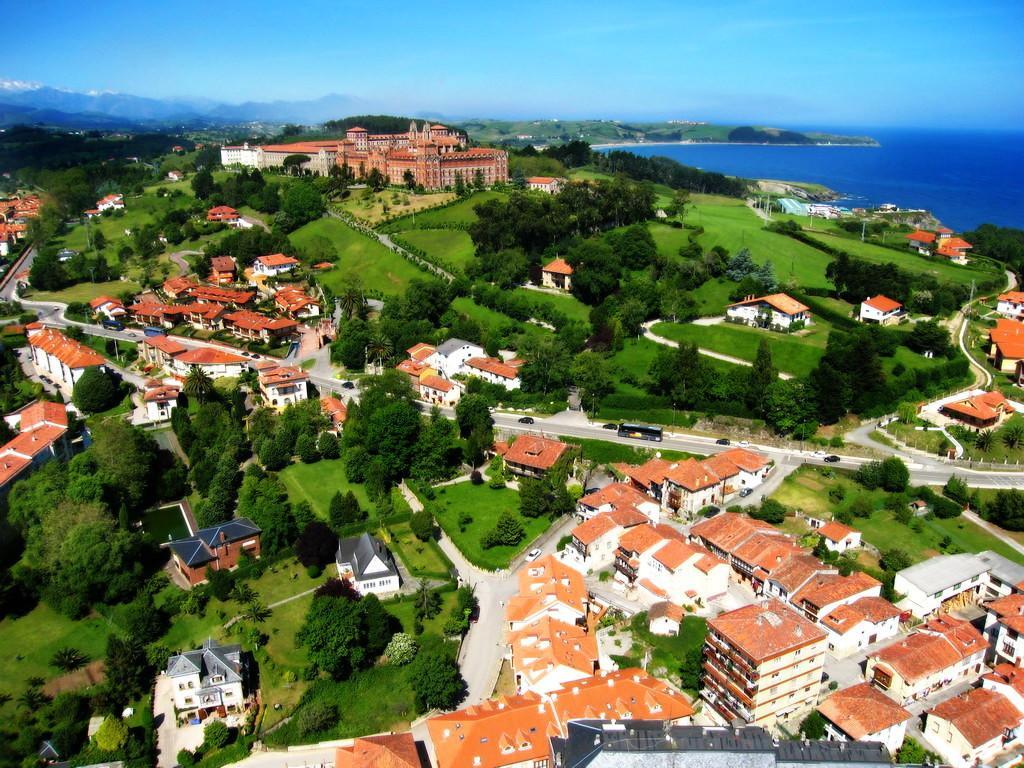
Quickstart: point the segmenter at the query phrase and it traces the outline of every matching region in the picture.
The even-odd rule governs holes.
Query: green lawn
[[[397,233],[402,240],[422,250],[433,260],[442,265],[448,265],[462,272],[475,258],[475,248],[469,234],[461,230],[437,229],[412,229]]]
[[[1024,462],[1024,445],[1018,445],[1012,449],[1003,442],[1003,437],[1011,427],[1016,428],[1024,423],[1024,415],[1016,414],[994,429],[992,445],[987,450],[981,451],[975,444],[968,442],[964,442],[966,456],[972,460],[992,462],[1004,462],[1012,464],[1019,462]],[[971,433],[970,437],[974,437],[976,433]],[[1012,397],[1012,392],[1007,394]]]
[[[690,297],[697,303],[697,311],[700,316],[714,316],[723,315],[727,306],[731,303],[730,295],[737,283],[724,278],[716,278],[707,281],[695,290],[690,292]]]
[[[693,342],[704,348],[752,362],[755,358],[761,340],[766,340],[769,344],[776,369],[799,376],[805,375],[815,368],[824,352],[829,327],[821,321],[816,321],[804,335],[778,333],[735,324],[724,323],[712,326],[701,326],[690,324],[658,323],[651,329],[654,333],[678,342]]]
[[[294,503],[308,501],[316,514],[323,519],[327,520],[330,500],[337,491],[344,494],[351,490],[355,495],[361,507],[372,515],[375,508],[370,501],[363,485],[350,483],[347,479],[343,459],[320,460],[313,464],[296,463],[287,467],[278,474],[287,489],[290,501]]]
[[[650,647],[651,653],[649,670],[661,677],[664,673],[674,678],[681,662],[691,650],[700,649],[703,645],[707,630],[706,619],[694,616],[686,616],[680,626],[679,634],[675,636],[662,636],[651,633],[648,628],[648,616],[646,611],[635,615],[631,620],[630,627],[635,639]],[[660,667],[664,669],[665,673],[653,672]],[[690,692],[695,695],[696,691]]]
[[[400,523],[388,527],[388,532],[391,537],[389,543],[409,570],[415,576],[425,576],[445,579],[449,578],[451,566],[435,541],[429,540],[425,542],[419,540],[412,532],[408,523]]]
[[[524,288],[516,288],[513,293],[524,296],[535,304],[542,305],[548,305],[573,320],[589,323],[589,317],[591,308],[584,304],[578,299],[570,294],[554,294],[531,290]]]
[[[401,256],[390,251],[378,242],[354,230],[341,221],[333,218],[323,218],[305,225],[294,232],[289,236],[293,244],[301,250],[314,236],[324,236],[333,243],[339,255],[339,259],[334,268],[323,273],[320,279],[334,291],[339,292],[347,281],[354,278],[359,280],[365,288],[386,295],[395,295],[403,292],[411,280],[427,278],[427,274]]]
[[[402,631],[410,634],[414,634],[415,614],[415,607],[410,595],[404,599],[385,603],[385,609],[402,623]],[[424,632],[431,633],[439,636],[443,636],[443,626],[449,617],[456,602],[456,594],[454,590],[441,593],[442,604],[440,612],[432,618],[426,619],[423,623]]]
[[[141,290],[141,286],[136,282],[128,280],[114,280],[114,281],[95,283],[88,282],[76,284],[59,291],[31,291],[25,298],[37,301],[47,301],[67,303],[79,302],[86,303],[102,295],[109,295],[115,297],[126,292],[134,294]]]
[[[458,224],[468,225],[476,221],[477,217],[474,210],[475,206],[493,199],[505,200],[508,196],[504,193],[496,191],[481,191],[474,194],[458,202],[448,206],[425,211],[421,214],[417,213],[415,217],[415,229],[430,229],[439,225]],[[401,221],[401,227],[405,229],[413,226],[411,218]]]
[[[466,558],[479,567],[491,570],[505,569],[513,557],[524,549],[538,536],[549,527],[551,521],[547,518],[520,518],[525,531],[525,536],[521,544],[515,547],[501,546],[485,549],[480,544],[481,536],[492,528],[500,515],[507,511],[519,516],[519,494],[510,488],[492,489],[487,484],[479,485],[464,482],[435,489],[435,499],[427,503],[440,525]],[[461,514],[468,514],[473,519],[460,531],[459,520]]]
[[[521,333],[533,336],[546,335],[551,331],[532,323],[522,323],[502,313],[483,306],[477,303],[471,298],[463,296],[455,299],[451,305],[454,310],[479,324],[487,336],[494,336],[506,342],[511,342],[515,336]]]
[[[568,436],[560,436],[563,441],[582,446],[582,458],[601,464],[606,464],[623,462],[631,464],[639,464],[653,458],[656,452],[663,458],[670,460],[684,459],[694,455],[687,452],[659,449],[651,449],[642,448],[594,439],[586,439]]]
[[[692,231],[681,228],[676,228],[669,225],[651,222],[648,227],[660,255],[670,260],[676,260],[680,249],[689,244]]]
[[[143,532],[149,535],[154,541],[162,543],[172,539],[183,538],[188,535],[188,529],[180,507],[176,505],[170,505],[156,509],[145,514],[142,520]]]
[[[420,195],[412,194],[405,190],[389,189],[376,193],[368,189],[354,190],[339,206],[349,214],[374,226],[388,219],[436,207],[455,198],[453,193],[444,192],[428,193]]]

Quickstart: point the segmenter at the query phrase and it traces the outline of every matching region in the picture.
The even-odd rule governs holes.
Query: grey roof
[[[1010,583],[1018,583],[1024,580],[1024,568],[991,551],[984,551],[980,553],[964,553],[934,557],[899,571],[898,575],[928,594],[934,594],[991,571],[1001,579]]]
[[[361,581],[370,578],[383,578],[398,575],[398,571],[391,553],[380,540],[364,532],[360,536],[340,539],[337,554],[337,563],[342,564],[350,564],[356,581]],[[383,570],[368,570],[375,557],[384,565]]]
[[[207,528],[198,530],[195,535],[169,542],[169,546],[187,566],[199,566],[217,558],[211,549],[222,540],[228,544],[247,537],[261,533],[261,529],[250,520],[246,518],[235,518],[226,522]]]
[[[214,687],[227,683],[243,682],[244,668],[241,656],[241,646],[236,644],[230,645],[222,645],[211,639],[206,640],[200,649],[173,656],[169,659],[167,667],[167,676],[174,677],[199,673],[201,688]],[[225,679],[218,683],[212,683],[210,679],[215,676],[221,676]]]
[[[443,356],[447,356],[465,346],[479,346],[458,338],[450,338],[437,347],[437,352]]]
[[[674,726],[658,721],[625,721],[579,720],[568,723],[566,737],[550,739],[556,764],[562,768],[728,768],[810,768],[850,764],[870,768],[889,768],[890,756],[883,744],[875,742],[776,741],[762,728],[751,726],[739,728],[708,728],[697,726]]]

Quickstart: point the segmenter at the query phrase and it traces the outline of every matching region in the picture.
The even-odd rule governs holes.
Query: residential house
[[[880,596],[865,596],[848,603],[843,603],[821,615],[819,621],[828,633],[828,648],[830,653],[837,658],[843,658],[853,654],[872,644],[895,637],[899,632],[902,613],[896,606]]]
[[[685,616],[685,612],[682,606],[666,601],[660,601],[648,607],[648,629],[653,634],[661,636],[673,636],[678,635],[682,622]]]
[[[251,341],[257,341],[266,344],[278,343],[289,339],[294,336],[297,331],[298,325],[297,321],[287,318],[272,318],[260,313],[248,310],[240,310],[223,315],[222,321],[225,328],[237,337]]]
[[[37,374],[46,375],[55,383],[64,388],[71,389],[87,369],[98,367],[105,369],[106,361],[102,356],[89,347],[64,335],[60,330],[44,327],[33,327],[31,323],[27,333],[27,339],[31,354],[33,365]]]
[[[306,400],[308,395],[308,386],[309,374],[299,368],[292,366],[281,366],[271,362],[267,362],[257,365],[259,387],[265,402],[272,407],[279,410],[283,409],[289,405]]]
[[[685,542],[685,534],[665,524],[652,525],[647,523],[632,527],[621,536],[615,553],[614,570],[614,580],[630,591],[640,588],[638,599],[647,604],[666,599],[670,599],[668,594],[650,580],[650,573],[644,574],[641,569],[645,563],[649,566],[643,570],[650,571],[650,561],[655,552],[670,541]]]
[[[36,401],[20,409],[8,421],[10,426],[18,428],[18,434],[0,447],[0,497],[4,496],[16,480],[23,478],[36,468],[53,459],[70,460],[72,451],[68,436],[69,421],[65,407],[61,404],[47,401]]]
[[[648,522],[648,518],[632,507],[621,508],[599,513],[587,519],[572,529],[570,543],[561,551],[565,562],[578,568],[585,573],[602,569],[613,564],[620,537],[628,529]]]
[[[184,172],[177,170],[170,170],[167,174],[167,180],[174,182],[183,180],[185,176]]]
[[[811,324],[811,315],[808,307],[783,293],[777,293],[759,297],[750,296],[742,301],[729,305],[726,309],[726,320],[755,327],[786,331],[793,329],[794,324],[800,327]]]
[[[89,303],[90,307],[95,314],[101,315],[108,319],[115,319],[123,317],[127,313],[124,305],[120,300],[106,296],[102,296],[92,299]]]
[[[840,606],[854,602],[864,597],[878,597],[881,593],[881,582],[860,571],[854,571],[848,575],[834,574],[815,575],[792,596],[790,602],[803,612],[805,616],[813,621],[819,621],[825,616]]]
[[[988,639],[991,657],[995,663],[1007,663],[1024,668],[1024,594],[1013,593],[985,603],[986,615],[984,626],[984,633]]]
[[[486,357],[485,351],[479,346],[457,338],[450,338],[437,347],[427,357],[422,357],[422,353],[428,345],[418,345],[412,348],[421,356],[409,358],[433,368],[444,378],[452,379],[457,375],[466,373],[466,364],[469,359]]]
[[[997,301],[996,312],[1003,317],[1018,320],[1024,320],[1024,291],[1009,291],[998,296]]]
[[[910,611],[918,618],[924,618],[942,610],[950,610],[1024,590],[1024,567],[994,552],[988,550],[978,553],[964,553],[936,556],[898,572],[894,580],[894,591],[905,596],[898,606]]]
[[[923,255],[930,255],[937,238],[935,233],[922,230],[917,230],[904,236],[908,242],[908,246],[911,250]]]
[[[231,226],[238,226],[238,222],[241,221],[241,214],[235,209],[229,206],[223,205],[213,207],[207,212],[206,221],[211,222],[225,223]]]
[[[179,276],[166,279],[161,287],[161,291],[167,296],[172,299],[177,299],[189,293],[192,289],[197,287],[197,283],[190,278],[183,276]]]
[[[547,473],[562,457],[569,449],[568,445],[560,441],[533,435],[520,435],[509,445],[496,444],[496,449],[502,456],[506,469],[515,475],[523,477],[540,477]]]
[[[965,264],[967,261],[968,251],[974,246],[960,237],[952,236],[940,238],[939,243],[935,251],[937,255],[945,257],[956,263]]]
[[[632,718],[658,721],[668,724],[688,724],[694,711],[685,697],[666,683],[637,668],[626,668],[612,671],[599,671],[593,676],[577,681],[551,693],[548,699],[549,706],[554,712],[557,722],[563,724],[584,717],[611,722]]]
[[[216,256],[211,258],[211,270],[208,281],[215,285],[220,285],[231,284],[237,281],[237,265],[234,258],[230,256]]]
[[[174,356],[171,364],[172,372],[179,377],[186,377],[192,367],[197,367],[212,378],[229,377],[238,377],[249,368],[249,360],[237,354],[210,347],[197,347],[178,354]]]
[[[708,631],[705,641],[701,696],[707,701],[710,710],[727,724],[739,719],[751,724],[772,728],[779,719],[790,718],[815,707],[820,689],[827,633],[812,622],[777,601],[768,601],[727,612],[708,620]]]
[[[248,518],[235,518],[223,523],[196,531],[194,535],[181,539],[171,541],[169,545],[175,567],[191,586],[205,582],[208,570],[230,570],[236,567],[243,553],[251,557],[260,557],[260,529]]]
[[[702,547],[674,538],[668,538],[665,542],[646,553],[638,553],[639,565],[637,580],[642,601],[646,602],[652,598],[660,598],[678,605],[691,606],[705,606],[711,601],[725,594],[729,585],[730,568],[727,562],[713,555]]]
[[[360,536],[344,538],[339,541],[336,557],[336,564],[340,578],[349,580],[359,594],[387,594],[397,592],[401,582],[397,566],[391,553],[379,539],[364,532]]]
[[[544,192],[548,194],[556,194],[560,192],[567,180],[559,177],[553,177],[533,176],[525,178],[526,187],[531,190]]]
[[[566,624],[584,624],[589,612],[590,601],[583,577],[580,573],[551,555],[547,555],[523,567],[518,574],[518,593],[508,601],[505,612],[509,630],[513,632],[541,618],[549,617]]]
[[[660,522],[660,506],[646,495],[627,483],[615,482],[581,497],[577,503],[577,514],[584,521],[602,513],[622,509],[634,509],[651,522],[656,523]]]
[[[324,413],[330,420],[332,425],[330,431],[336,434],[340,434],[347,419],[347,407],[341,399],[329,395],[325,395],[320,398],[321,407]]]
[[[971,766],[1016,764],[1020,758],[1019,744],[1024,733],[1024,713],[1014,702],[998,691],[983,687],[976,688],[938,704],[925,714],[924,736],[945,762],[957,768],[967,768]],[[997,759],[1001,754],[1004,759]]]
[[[791,558],[804,552],[795,539],[789,536],[763,532],[756,532],[732,550],[728,560],[733,570],[742,580],[748,582],[755,593],[763,593],[767,581],[777,569],[782,568]]]
[[[148,420],[152,422],[157,422],[170,420],[173,409],[177,407],[180,394],[180,387],[172,385],[160,385],[158,382],[156,386],[147,386],[143,394],[143,400]]]
[[[255,292],[230,289],[219,286],[194,285],[187,289],[186,293],[198,302],[211,303],[229,307],[240,308],[245,307],[251,303],[255,296]]]
[[[300,289],[293,287],[283,287],[274,294],[274,304],[279,311],[298,319],[306,319],[320,316],[321,312],[319,302],[308,295]]]
[[[296,268],[300,262],[294,258],[280,253],[258,256],[253,263],[253,270],[255,274],[271,277],[275,277],[289,272]]]
[[[417,387],[420,400],[427,403],[444,407],[453,407],[461,397],[462,388],[457,382],[446,379],[432,372],[433,369],[426,369],[417,377]]]
[[[885,325],[892,325],[900,323],[906,315],[904,308],[902,304],[881,294],[863,300],[860,306],[859,319],[862,323]]]
[[[1024,322],[999,317],[996,321],[996,327],[989,329],[989,345],[987,354],[990,361],[997,370],[1004,373],[1015,373],[1019,362],[1024,359]]]
[[[422,768],[416,741],[411,732],[356,737],[349,746],[340,746],[335,750],[334,768]]]
[[[851,742],[881,742],[894,755],[904,742],[907,723],[914,717],[911,713],[879,691],[868,682],[863,682],[831,693],[816,709],[825,718],[825,739],[830,741]]]
[[[983,662],[987,646],[984,638],[970,623],[947,614],[943,614],[916,628],[914,633],[870,653],[867,658],[865,677],[897,702],[904,703],[926,696],[940,688],[979,676],[984,666]]]
[[[142,359],[152,366],[157,366],[172,371],[174,361],[177,356],[189,350],[187,347],[176,340],[165,335],[143,336],[138,349]]]
[[[424,343],[418,343],[406,351],[409,357],[397,364],[396,369],[404,373],[410,378],[410,382],[413,387],[418,389],[420,376],[424,374],[438,375],[439,371],[428,364],[427,360],[435,354],[437,347]]]
[[[770,573],[766,575],[761,588],[764,595],[778,598],[784,602],[789,602],[792,596],[811,579],[817,576],[827,574],[837,574],[839,569],[824,564],[810,553],[801,550],[791,554],[782,562],[772,569]]]
[[[816,532],[820,535],[825,546],[831,552],[843,553],[861,546],[861,532],[836,520],[831,520],[816,528]]]
[[[783,532],[768,523],[754,519],[738,513],[725,512],[699,521],[690,528],[689,536],[691,540],[699,543],[719,557],[729,562],[737,573],[752,572],[753,568],[750,562],[735,557],[741,546],[757,534],[779,537],[783,541],[792,541]],[[745,552],[747,558],[754,559],[749,553]]]
[[[122,194],[109,194],[96,202],[96,208],[100,213],[110,210],[124,210],[125,206]]]
[[[517,689],[521,693],[532,691],[543,694],[562,688],[567,684],[591,677],[599,668],[599,657],[596,637],[588,632],[586,627],[564,623],[550,616],[542,616],[509,633],[511,664]]]
[[[508,362],[492,357],[471,357],[466,361],[464,374],[482,379],[489,383],[499,385],[510,391],[520,389],[521,383],[518,371],[520,361]]]
[[[994,427],[1005,417],[1012,415],[1015,411],[1011,404],[999,391],[995,390],[981,394],[969,397],[963,400],[944,404],[940,410],[944,415],[977,429],[986,429]]]
[[[542,267],[541,272],[541,282],[542,286],[567,292],[571,291],[572,283],[573,267],[561,257],[557,257]]]
[[[224,716],[228,713],[240,712],[245,710],[250,674],[247,658],[239,645],[222,645],[210,638],[199,649],[170,657],[165,674],[169,679],[173,694],[175,711],[180,714],[195,714],[201,719],[213,714]]]

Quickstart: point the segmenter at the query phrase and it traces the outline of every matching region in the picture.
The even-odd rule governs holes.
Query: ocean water
[[[893,203],[905,208],[930,209],[945,225],[962,232],[985,222],[1024,228],[1024,132],[961,132],[934,130],[857,129],[830,131],[872,136],[880,142],[880,147],[730,145],[726,144],[646,145],[622,148],[644,156],[663,155],[690,166],[750,178],[764,178],[821,183],[843,196],[839,204],[853,207]]]

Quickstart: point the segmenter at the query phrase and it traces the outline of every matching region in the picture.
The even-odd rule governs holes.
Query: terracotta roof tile
[[[542,271],[555,274],[572,275],[574,271],[572,266],[563,259],[559,257],[554,259],[543,267]],[[546,180],[544,183],[550,182],[552,180]]]
[[[87,346],[66,336],[58,330],[45,328],[29,335],[28,341],[30,345],[39,349],[56,358],[69,368],[74,369],[103,365],[106,361],[102,356]]]
[[[892,312],[902,308],[902,304],[881,294],[864,300],[863,303],[881,312],[886,313]]]
[[[946,615],[933,620],[924,625],[916,632],[905,638],[892,643],[872,653],[873,657],[897,671],[906,681],[913,682],[937,673],[982,650],[986,645],[983,637],[970,624]]]
[[[752,304],[765,303],[784,314],[791,315],[809,311],[809,307],[801,303],[784,293],[777,293],[764,296],[756,297],[728,305],[732,307]]]
[[[504,456],[505,461],[526,466],[535,469],[545,471],[551,468],[569,447],[565,444],[559,441],[532,435],[520,435],[509,447]]]
[[[791,597],[791,601],[797,605],[808,604],[816,608],[821,608],[836,602],[847,600],[854,596],[870,590],[880,590],[881,582],[862,572],[855,571],[848,576],[837,574],[819,575],[812,578]]]
[[[833,542],[838,543],[843,541],[852,534],[857,534],[856,529],[852,528],[837,521],[833,520],[828,522],[817,530],[818,534]]]
[[[948,700],[929,710],[927,714],[928,719],[933,716],[949,721],[972,747],[979,747],[1002,737],[1006,731],[1019,727],[1022,721],[1022,713],[1003,695],[995,691],[983,688],[977,688]]]
[[[360,737],[356,738],[350,747],[338,747],[335,757],[334,768],[422,768],[415,740],[411,732],[399,733]]]
[[[801,647],[823,640],[827,634],[820,628],[776,599],[766,603],[750,605],[722,614],[708,621],[708,626],[756,663],[786,654]]]
[[[865,739],[911,719],[913,715],[869,683],[864,682],[839,690],[827,697],[818,708],[819,712],[838,727],[853,740],[857,741]]]

